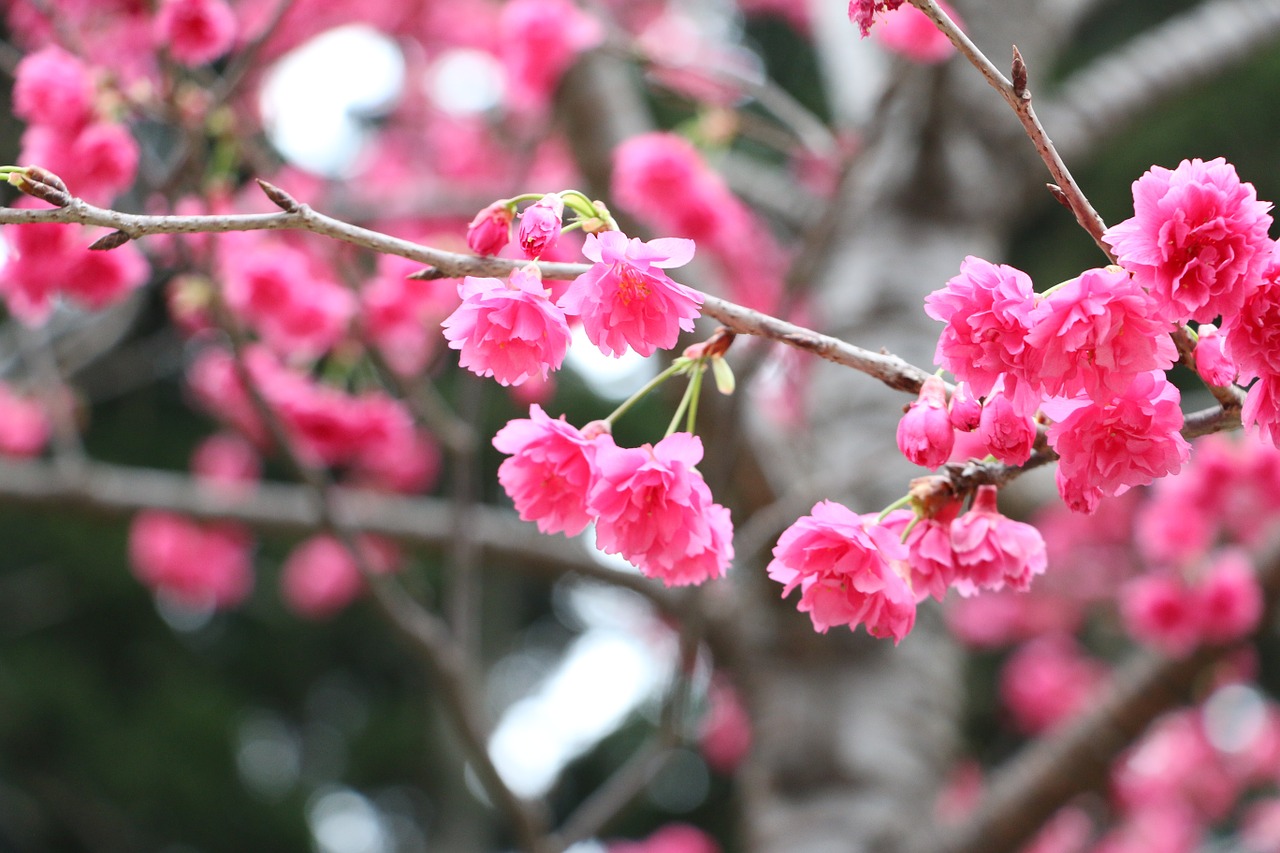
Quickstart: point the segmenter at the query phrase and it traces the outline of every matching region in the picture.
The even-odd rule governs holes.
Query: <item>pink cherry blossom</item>
[[[1260,436],[1280,449],[1280,374],[1262,376],[1250,386],[1247,392],[1241,415],[1242,422],[1246,428],[1255,428]]]
[[[1105,405],[1083,398],[1050,400],[1042,408],[1053,421],[1047,438],[1060,457],[1056,477],[1060,495],[1072,510],[1092,513],[1102,495],[1119,495],[1130,487],[1149,484],[1156,479],[1179,471],[1188,458],[1190,446],[1180,433],[1183,423],[1179,391],[1158,371],[1138,375],[1123,393]]]
[[[200,484],[229,498],[239,498],[249,493],[260,479],[262,464],[261,457],[251,443],[236,433],[222,432],[208,437],[201,442],[192,455],[191,465],[193,473]]]
[[[499,55],[506,72],[511,105],[519,111],[537,112],[547,108],[561,77],[580,53],[600,43],[604,36],[604,29],[598,20],[580,9],[570,0],[513,0],[502,7],[498,23]]]
[[[1256,629],[1263,613],[1263,594],[1250,560],[1245,553],[1237,549],[1221,552],[1206,570],[1204,578],[1195,590],[1196,606],[1200,627],[1200,638],[1205,642],[1217,644],[1238,640]]]
[[[905,540],[908,551],[909,584],[918,603],[931,596],[941,601],[954,580],[955,570],[950,531],[952,523],[962,507],[961,501],[953,501],[944,506],[931,517],[918,517],[913,511],[895,510],[883,519],[882,525],[900,537],[910,527]]]
[[[1112,787],[1114,796],[1123,810],[1136,815],[1162,809],[1186,810],[1188,817],[1199,821],[1220,819],[1228,813],[1235,802],[1239,787],[1221,753],[1213,745],[1206,733],[1202,711],[1193,709],[1168,713],[1149,726],[1145,735],[1117,761],[1112,770]],[[1123,848],[1134,852],[1150,850],[1197,850],[1199,846],[1185,847],[1170,847],[1160,846]]]
[[[858,26],[862,37],[867,37],[874,22],[876,14],[890,12],[897,9],[903,5],[904,0],[850,0],[848,7],[848,15],[851,21]]]
[[[781,534],[767,569],[770,578],[784,584],[784,597],[797,587],[802,590],[798,609],[809,614],[815,629],[824,633],[833,625],[863,626],[875,637],[893,637],[896,645],[914,626],[917,600],[900,572],[904,570],[908,551],[891,530],[877,523],[877,514],[857,515],[842,505],[823,500],[814,506],[810,515],[801,518]]]
[[[1027,353],[1026,339],[1035,298],[1031,280],[1025,273],[1012,267],[993,264],[970,255],[962,262],[959,274],[948,281],[945,287],[928,295],[925,301],[925,313],[946,324],[936,348],[935,362],[948,370],[959,379],[969,382],[976,397],[986,397],[1002,373],[1022,376]]]
[[[953,55],[955,50],[950,41],[925,14],[912,5],[906,4],[883,14],[875,28],[875,35],[878,41],[891,51],[917,63],[934,64],[941,62]],[[953,8],[943,0],[937,0],[939,7],[958,25],[963,27],[963,22]]]
[[[73,132],[88,123],[92,115],[95,92],[93,79],[82,61],[58,47],[50,46],[24,56],[14,69],[13,108],[14,114],[32,124],[46,125],[67,132]],[[35,161],[47,166],[43,161]]]
[[[962,596],[973,596],[980,590],[998,590],[1007,586],[1016,590],[1028,590],[1033,577],[1043,573],[1047,564],[1046,546],[1040,532],[1029,524],[1012,520],[1000,514],[997,508],[997,490],[995,486],[986,485],[979,487],[971,509],[951,523],[951,541],[955,574],[952,584]]]
[[[1193,650],[1200,640],[1200,626],[1194,593],[1179,577],[1167,574],[1152,574],[1138,577],[1124,586],[1121,591],[1120,610],[1126,630],[1134,638],[1155,648],[1172,657],[1181,657]]]
[[[722,774],[732,774],[744,761],[751,749],[753,738],[750,718],[741,698],[730,682],[722,676],[713,677],[707,693],[707,711],[699,726],[698,737],[699,750],[710,768]]]
[[[676,238],[662,238],[647,242],[630,238],[615,230],[586,236],[582,254],[595,263],[589,270],[574,280],[558,303],[568,313],[580,316],[588,339],[607,355],[618,357],[631,349],[643,356],[652,355],[655,350],[674,348],[681,330],[692,331],[694,319],[700,316],[701,294],[670,279],[661,269],[684,265],[692,259],[695,247],[694,241]]]
[[[477,213],[469,225],[466,237],[469,248],[478,255],[495,255],[505,247],[511,238],[511,230],[514,219],[514,213],[510,205],[503,200],[492,204]]]
[[[1238,369],[1225,350],[1226,339],[1214,324],[1202,324],[1197,330],[1197,340],[1194,351],[1195,369],[1203,381],[1210,385],[1227,386],[1236,380]]]
[[[1123,392],[1137,374],[1170,368],[1178,356],[1167,325],[1150,318],[1155,305],[1128,273],[1116,267],[1088,270],[1054,290],[1032,311],[1026,342],[1029,349],[1028,374],[1043,386],[1045,395],[1071,396],[1082,392],[1104,403],[1112,395]]]
[[[969,383],[961,381],[957,384],[949,402],[949,411],[950,421],[954,429],[964,432],[971,432],[979,427],[983,404],[981,399],[975,396]]]
[[[381,392],[369,391],[349,401],[348,405],[356,416],[348,470],[353,483],[366,488],[404,494],[414,494],[429,490],[434,486],[441,468],[441,452],[430,434],[418,429],[406,403]]]
[[[236,606],[246,598],[253,585],[252,567],[249,553],[252,541],[246,529],[230,523],[203,525],[178,514],[149,509],[135,516],[129,531],[129,556],[133,571],[138,580],[154,592],[170,597],[182,605],[194,609],[222,609]]]
[[[978,434],[988,452],[1001,462],[1010,465],[1022,465],[1030,458],[1038,433],[1035,419],[1026,413],[1020,412],[1003,389],[1002,379],[983,403],[979,423]]]
[[[391,369],[402,376],[415,376],[424,370],[439,348],[440,337],[433,332],[458,305],[457,283],[453,280],[423,280],[407,278],[410,274],[421,269],[421,265],[403,258],[384,255],[378,259],[377,275],[362,287],[359,294],[360,308],[359,319],[371,343],[376,347]]]
[[[222,262],[226,303],[235,315],[260,334],[264,342],[281,354],[304,360],[314,359],[326,353],[343,338],[357,305],[354,295],[345,287],[322,274],[303,251],[275,242],[261,242],[236,251],[225,251]]]
[[[897,444],[904,456],[914,464],[935,470],[948,460],[954,444],[954,432],[947,407],[945,383],[938,377],[932,375],[922,384],[917,401],[913,402],[898,424],[897,433]]]
[[[1274,249],[1257,286],[1243,302],[1238,312],[1224,318],[1223,329],[1226,353],[1244,379],[1249,379],[1258,376],[1280,374],[1280,250]]]
[[[596,545],[607,554],[620,554],[644,573],[670,586],[697,584],[724,575],[733,557],[732,528],[728,509],[713,502],[710,490],[695,467],[704,454],[699,437],[677,431],[656,444],[633,448],[619,448],[607,434],[596,439],[594,466],[597,474],[587,496],[587,512],[596,515]]]
[[[37,398],[18,393],[7,383],[0,382],[0,455],[20,458],[36,456],[42,452],[50,437],[52,425],[44,404]]]
[[[564,202],[558,194],[547,194],[524,210],[521,216],[516,240],[527,258],[537,259],[554,246],[561,232],[564,207]]]
[[[365,583],[355,559],[343,543],[331,535],[319,535],[302,542],[292,550],[282,566],[280,580],[281,595],[289,609],[300,616],[311,619],[326,619],[341,611],[363,592]],[[372,536],[362,536],[356,541],[369,570],[377,574],[388,574],[399,568],[399,553],[394,543]]]
[[[573,537],[584,529],[594,516],[587,508],[587,497],[593,483],[595,442],[562,418],[551,419],[538,404],[532,404],[529,419],[512,420],[493,437],[493,444],[500,452],[511,455],[499,466],[498,479],[523,520],[536,522],[542,533],[562,532]]]
[[[154,35],[157,45],[166,49],[177,61],[189,66],[199,66],[217,59],[229,51],[234,42],[236,34],[236,20],[234,12],[223,0],[163,0],[156,16],[154,27]]]
[[[1000,677],[1000,696],[1011,714],[1015,725],[1024,734],[1037,735],[1053,729],[1088,707],[1096,696],[1107,676],[1105,664],[1087,657],[1073,637],[1067,634],[1047,634],[1032,640],[1013,653],[1003,667]]]
[[[1137,283],[1154,297],[1156,317],[1171,322],[1212,322],[1216,316],[1232,317],[1256,287],[1272,250],[1268,234],[1271,223],[1270,204],[1258,200],[1253,185],[1240,181],[1234,167],[1221,158],[1208,161],[1184,160],[1172,171],[1155,165],[1133,184],[1134,216],[1108,229],[1103,238],[1114,249],[1121,265],[1133,273]]]
[[[560,308],[549,300],[536,266],[514,270],[507,281],[491,278],[466,277],[457,288],[463,302],[442,324],[450,348],[461,350],[460,365],[481,376],[491,376],[501,385],[517,385],[534,375],[546,377],[548,370],[559,369],[571,340],[566,319]]]

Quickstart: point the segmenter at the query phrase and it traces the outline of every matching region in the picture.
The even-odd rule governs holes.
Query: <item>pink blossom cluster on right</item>
[[[1001,462],[1017,466],[1030,458],[1039,419],[1049,421],[1047,440],[1060,457],[1056,480],[1063,500],[1076,511],[1093,512],[1099,500],[1177,472],[1188,458],[1179,393],[1164,375],[1178,357],[1170,332],[1189,322],[1204,324],[1202,368],[1211,383],[1257,379],[1247,392],[1243,419],[1280,443],[1280,261],[1269,235],[1270,209],[1224,160],[1182,162],[1175,171],[1155,167],[1134,183],[1135,216],[1107,230],[1104,239],[1115,249],[1120,266],[1089,270],[1038,295],[1023,272],[970,256],[946,286],[926,297],[926,313],[945,324],[934,359],[960,381],[949,409],[941,408],[936,388],[926,389],[900,426],[899,445],[911,460],[934,469],[950,459],[955,430],[976,432],[979,445]],[[981,413],[974,419],[975,399],[981,401]]]

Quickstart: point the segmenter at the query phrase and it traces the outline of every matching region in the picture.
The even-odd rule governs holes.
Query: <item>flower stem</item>
[[[617,407],[605,420],[611,426],[636,403],[641,399],[673,376],[687,368],[687,360],[678,358],[671,365],[656,376]]]
[[[907,494],[885,507],[878,517],[877,522],[883,522],[886,517],[894,510],[903,508],[909,505],[912,499],[911,495]]]
[[[702,359],[698,359],[693,365],[689,383],[673,417],[664,433],[664,437],[669,436],[675,432],[680,422],[698,395],[701,377],[705,367]],[[690,411],[690,425],[694,419],[694,415]]]

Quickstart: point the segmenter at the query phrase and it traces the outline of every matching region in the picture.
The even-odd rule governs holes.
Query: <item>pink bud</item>
[[[561,231],[564,205],[562,200],[557,194],[547,194],[521,214],[518,235],[518,241],[527,258],[536,259],[554,246]]]
[[[1011,465],[1021,465],[1030,458],[1037,433],[1035,422],[1033,418],[1019,412],[1013,403],[1001,389],[990,394],[982,408],[979,429],[979,435],[990,453],[1003,463]]]
[[[897,442],[900,450],[912,463],[935,470],[948,460],[954,443],[954,434],[947,408],[945,385],[939,377],[929,377],[923,384],[917,401],[911,405],[899,424],[897,432]]]
[[[971,387],[968,382],[960,381],[956,386],[951,398],[949,411],[951,425],[957,430],[964,432],[971,432],[979,426],[982,412],[982,401],[974,395]]]
[[[1216,386],[1226,386],[1231,384],[1237,376],[1236,366],[1225,352],[1225,339],[1216,326],[1209,324],[1199,326],[1198,333],[1199,339],[1194,350],[1195,365],[1197,372],[1206,383]]]
[[[506,202],[500,201],[492,204],[479,212],[468,226],[467,237],[467,244],[477,255],[496,255],[509,242],[511,234],[511,226],[514,220],[514,212]]]

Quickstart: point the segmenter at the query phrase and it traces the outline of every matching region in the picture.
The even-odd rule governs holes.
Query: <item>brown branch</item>
[[[1077,221],[1113,264],[1116,258],[1102,239],[1106,226],[1076,182],[1036,114],[1025,81],[1026,68],[1018,49],[1013,46],[1013,65],[1018,84],[1010,81],[933,0],[909,0],[911,4],[924,13],[981,74],[1014,111],[1056,184],[1061,190]]]

